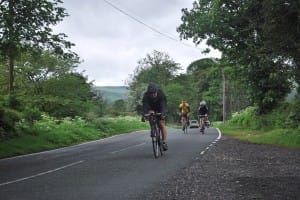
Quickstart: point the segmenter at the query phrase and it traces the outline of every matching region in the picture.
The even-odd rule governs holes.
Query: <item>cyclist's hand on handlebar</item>
[[[149,115],[153,115],[155,112],[153,110],[149,110],[148,113]]]

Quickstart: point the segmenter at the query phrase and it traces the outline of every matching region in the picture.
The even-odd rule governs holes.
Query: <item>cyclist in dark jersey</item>
[[[199,121],[200,129],[201,132],[204,132],[204,128],[205,124],[204,123],[206,120],[208,116],[208,106],[207,106],[205,101],[201,101],[198,108],[197,112]]]
[[[163,149],[165,152],[168,148],[166,141],[167,135],[167,131],[165,123],[167,100],[165,94],[158,88],[156,84],[152,83],[148,86],[146,93],[145,91],[142,101],[143,107],[143,114],[162,113],[162,115],[159,123],[161,127],[162,131],[162,139]]]

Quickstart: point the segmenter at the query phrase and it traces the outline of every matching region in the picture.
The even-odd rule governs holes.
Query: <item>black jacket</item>
[[[142,100],[143,108],[143,114],[147,114],[149,110],[154,110],[155,112],[162,113],[163,116],[166,116],[167,112],[166,108],[167,104],[167,100],[165,95],[159,88],[157,91],[157,97],[155,98],[151,98],[150,93],[146,92],[145,92]]]
[[[208,114],[208,106],[206,105],[202,106],[199,106],[197,112],[198,115],[203,115]]]

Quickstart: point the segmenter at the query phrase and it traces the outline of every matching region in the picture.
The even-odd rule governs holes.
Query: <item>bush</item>
[[[254,107],[249,107],[237,113],[234,113],[232,117],[229,121],[228,123],[235,125],[241,126],[244,127],[252,128],[256,128],[259,126],[256,114],[256,108]]]
[[[88,111],[89,105],[81,101],[75,100],[66,99],[55,97],[48,96],[44,96],[36,99],[34,105],[38,107],[38,109],[49,114],[51,116],[58,118],[70,117],[73,118],[76,116],[82,116]]]
[[[21,120],[21,113],[15,110],[5,108],[1,106],[0,107],[0,139],[2,139],[11,138],[16,136],[15,131],[15,124],[19,121]]]
[[[38,109],[34,108],[32,108],[26,107],[24,111],[23,112],[24,117],[25,121],[29,123],[31,125],[33,125],[34,121],[40,120],[42,117],[41,118],[41,113]]]
[[[286,120],[287,127],[288,126],[292,128],[300,128],[300,123],[299,125],[300,117],[300,99],[297,99],[293,101],[290,104],[290,111]]]

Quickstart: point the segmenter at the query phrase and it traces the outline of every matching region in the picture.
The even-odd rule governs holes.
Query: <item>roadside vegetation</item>
[[[143,123],[139,118],[131,117],[97,118],[90,122],[79,117],[71,118],[65,118],[61,120],[58,120],[52,117],[43,115],[41,120],[35,122],[33,126],[29,126],[25,123],[18,123],[16,126],[15,137],[1,141],[0,158],[37,152],[73,145],[85,142],[100,139],[114,135],[123,133],[127,133],[138,130],[145,130],[149,128],[147,123]]]
[[[215,126],[219,127],[222,133],[231,135],[236,138],[259,144],[269,144],[283,147],[294,148],[300,149],[300,112],[300,108],[299,103],[296,102],[300,100],[295,100],[289,103],[285,103],[276,109],[274,109],[271,113],[263,115],[256,115],[257,108],[253,107],[248,107],[248,108],[237,113],[234,113],[231,119],[225,123],[215,123]]]

